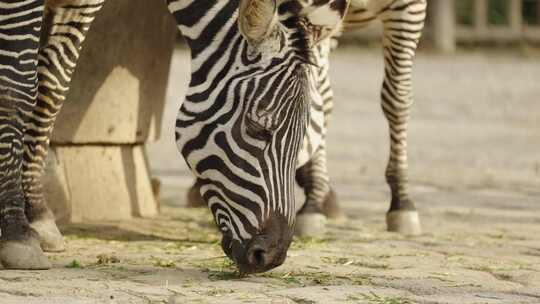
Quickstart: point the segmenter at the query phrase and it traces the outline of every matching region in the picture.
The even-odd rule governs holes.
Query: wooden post
[[[509,24],[512,31],[514,33],[519,35],[521,33],[522,29],[523,18],[522,13],[522,0],[511,0],[510,5],[509,20]]]
[[[44,183],[47,201],[60,222],[83,222],[101,220],[120,220],[138,216],[149,217],[157,214],[158,206],[152,188],[149,168],[144,149],[144,144],[157,139],[159,135],[170,63],[175,42],[176,26],[164,3],[155,3],[145,0],[116,0],[107,2],[92,26],[84,45],[70,91],[63,109],[58,118],[51,142],[51,152]]]
[[[430,10],[432,14],[433,35],[432,36],[435,47],[441,52],[450,53],[454,52],[456,48],[455,19],[455,5],[454,0],[433,0],[428,4],[432,6]]]
[[[474,1],[474,23],[475,31],[477,35],[481,35],[486,32],[488,23],[487,14],[488,9],[488,5],[487,0],[478,0]]]

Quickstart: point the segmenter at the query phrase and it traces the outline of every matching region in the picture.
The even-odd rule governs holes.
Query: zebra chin
[[[269,217],[264,223],[260,233],[243,242],[232,238],[230,234],[223,233],[221,245],[224,252],[235,264],[241,274],[259,273],[264,272],[277,267],[283,264],[286,258],[288,249],[291,243],[294,229],[288,225],[287,217],[277,214]]]

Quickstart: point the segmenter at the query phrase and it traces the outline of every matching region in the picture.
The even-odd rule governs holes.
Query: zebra
[[[407,235],[418,235],[422,233],[420,219],[415,205],[408,195],[407,180],[407,128],[410,108],[413,104],[412,83],[413,61],[425,22],[427,5],[427,0],[352,0],[344,22],[344,31],[363,28],[378,19],[384,27],[382,41],[385,73],[381,90],[381,108],[389,124],[390,152],[385,174],[391,193],[390,207],[386,215],[387,230]],[[335,193],[330,185],[326,164],[326,148],[323,142],[305,165],[298,169],[297,180],[304,189],[306,201],[297,218],[297,235],[319,236],[324,233],[326,218],[340,219],[344,216],[339,207]],[[333,97],[326,69],[320,83],[320,91],[324,99],[323,111],[325,116],[324,124],[312,128],[322,128],[322,132],[325,136],[328,122],[333,103]],[[321,52],[325,57],[324,64],[328,62],[329,50]]]
[[[179,112],[176,124],[176,138],[180,152],[200,182],[200,194],[208,205],[222,234],[222,248],[243,273],[263,272],[282,264],[291,241],[295,224],[294,178],[299,154],[310,121],[322,119],[321,111],[311,111],[313,104],[323,104],[316,86],[318,47],[339,28],[349,4],[349,0],[166,0],[167,4],[191,50],[191,81],[188,94]],[[84,39],[105,0],[0,0],[0,231],[0,262],[7,269],[47,269],[52,266],[42,251],[63,251],[65,244],[44,198],[41,183],[47,148],[56,117],[64,102]]]
[[[6,269],[46,269],[52,266],[42,251],[64,251],[64,241],[54,221],[54,216],[48,207],[44,198],[41,180],[43,174],[49,139],[55,119],[66,96],[82,43],[92,21],[105,0],[48,0],[46,10],[44,0],[26,0],[20,1],[2,0],[0,4],[0,118],[0,140],[2,147],[0,154],[0,171],[1,176],[0,191],[0,261]]]
[[[346,12],[348,1],[248,1],[239,3],[239,34],[233,24],[232,31],[217,32],[218,53],[203,54],[197,51],[201,30],[194,32],[181,29],[192,52],[192,76],[186,97],[177,116],[176,133],[177,145],[187,164],[197,178],[196,197],[208,205],[223,236],[221,244],[224,251],[236,264],[242,273],[267,271],[283,263],[294,232],[296,212],[294,193],[294,179],[300,150],[305,140],[309,122],[323,120],[322,111],[312,111],[314,105],[322,105],[322,99],[316,84],[319,73],[320,45],[324,44],[338,27]],[[218,1],[221,11],[232,3]],[[314,136],[312,142],[320,141],[321,136]],[[181,25],[182,17],[175,15]],[[171,1],[169,7],[179,2]],[[220,35],[233,37],[223,39]],[[243,42],[234,43],[238,38]],[[282,46],[291,45],[290,49]]]
[[[383,37],[382,41],[385,69],[384,78],[381,90],[381,107],[389,125],[390,153],[385,174],[391,193],[390,207],[386,215],[387,230],[407,235],[418,235],[422,232],[418,213],[414,203],[409,197],[407,187],[407,126],[410,108],[413,102],[412,87],[412,75],[413,61],[423,28],[426,15],[427,0],[352,0],[343,23],[343,31],[363,28],[379,19],[383,25]],[[334,102],[328,74],[329,68],[329,55],[334,44],[332,40],[340,36],[341,30],[317,45],[316,61],[318,68],[316,80],[317,89],[321,98],[313,100],[311,106],[311,117],[306,136],[298,157],[298,167],[296,171],[296,181],[303,188],[306,199],[296,218],[295,234],[303,236],[324,236],[327,219],[340,219],[344,218],[328,175],[326,159],[326,135]],[[205,200],[200,195],[203,182],[197,178],[187,195],[188,206],[197,207],[205,204]]]

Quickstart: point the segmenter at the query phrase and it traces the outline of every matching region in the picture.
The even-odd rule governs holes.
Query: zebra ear
[[[240,32],[248,41],[252,46],[257,47],[265,42],[264,41],[273,37],[278,24],[277,0],[240,0],[239,11],[238,24]]]
[[[343,20],[345,17],[351,0],[330,0],[328,3],[310,10],[305,16],[309,22],[311,32],[316,43],[335,34],[341,30]]]

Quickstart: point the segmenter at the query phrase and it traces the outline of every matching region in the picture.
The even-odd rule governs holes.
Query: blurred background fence
[[[481,43],[513,43],[517,42],[540,43],[540,0],[428,0],[428,18],[425,33],[425,42],[431,43],[437,50],[444,52],[453,52],[460,43],[472,44]],[[377,24],[365,30],[360,30],[347,34],[348,38],[367,40],[379,39],[381,29]]]

